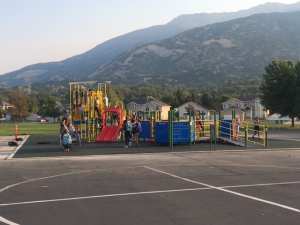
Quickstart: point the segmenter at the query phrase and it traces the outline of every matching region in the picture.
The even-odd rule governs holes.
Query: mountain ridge
[[[7,86],[15,86],[31,84],[37,82],[53,81],[69,79],[71,77],[75,82],[85,78],[92,73],[100,66],[108,62],[124,52],[136,47],[175,36],[184,31],[200,26],[206,25],[210,23],[222,22],[224,20],[228,20],[234,17],[243,17],[249,14],[264,11],[283,11],[300,10],[300,2],[292,4],[268,3],[251,8],[247,10],[243,10],[231,13],[203,13],[188,15],[180,15],[165,25],[158,25],[130,32],[121,36],[113,38],[98,45],[82,54],[74,56],[58,62],[40,63],[27,66],[16,71],[14,71],[1,75],[0,85]]]
[[[198,82],[204,81],[208,83],[221,82],[227,79],[247,79],[247,77],[261,77],[264,72],[264,67],[273,60],[299,60],[300,54],[300,11],[296,12],[284,13],[257,14],[247,17],[191,29],[171,38],[133,49],[100,66],[100,67],[88,76],[91,79],[97,79],[101,81],[110,80],[117,84],[123,83],[128,85],[133,80],[138,83],[168,83],[174,85],[192,85]]]

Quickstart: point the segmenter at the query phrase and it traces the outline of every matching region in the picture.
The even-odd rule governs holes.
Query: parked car
[[[0,118],[0,121],[5,121],[7,119],[5,118]]]
[[[48,120],[44,118],[41,118],[37,120],[40,122],[50,122]]]

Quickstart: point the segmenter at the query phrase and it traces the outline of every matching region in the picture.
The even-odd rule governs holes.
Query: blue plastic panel
[[[220,136],[223,137],[229,137],[231,133],[231,129],[230,126],[232,122],[232,120],[224,120],[222,121],[221,122],[221,126],[220,130],[221,130]]]
[[[140,121],[142,128],[142,132],[140,134],[140,138],[151,138],[151,130],[150,121]]]
[[[155,129],[155,135],[156,133],[155,141],[161,143],[169,143],[169,123],[167,122],[156,122]]]

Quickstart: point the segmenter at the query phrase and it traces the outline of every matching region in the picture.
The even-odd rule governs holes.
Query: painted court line
[[[294,208],[280,204],[262,199],[239,193],[234,191],[232,191],[222,188],[199,182],[195,181],[185,178],[169,173],[159,170],[146,166],[144,167],[163,174],[164,174],[183,180],[193,183],[198,184],[218,190],[232,194],[246,198],[262,202],[276,206],[293,211],[294,211],[299,213],[300,211],[299,209]]]
[[[0,222],[10,225],[19,225],[19,224],[12,222],[0,216]]]
[[[257,167],[270,168],[287,169],[291,169],[300,170],[300,167],[293,167],[275,166],[270,166],[255,164],[251,165],[250,163],[249,165],[243,164],[218,164],[200,163],[184,163],[182,164],[162,164],[152,165],[155,166],[161,167],[178,166],[189,166],[193,165],[204,166],[233,166],[250,167]],[[147,167],[145,166],[138,166],[141,167]]]
[[[157,191],[139,192],[130,193],[110,194],[106,195],[88,196],[81,197],[65,198],[61,199],[41,200],[24,202],[6,203],[0,204],[0,207],[5,206],[21,205],[30,204],[40,203],[55,202],[65,201],[78,200],[89,199],[100,198],[113,197],[124,196],[139,195],[148,194],[167,193],[184,192],[189,191],[210,190],[218,188],[220,189],[233,188],[237,188],[263,186],[286,185],[284,184],[299,184],[300,182],[300,181],[297,181],[293,182],[286,182],[276,183],[256,184],[244,185],[228,186],[218,187],[214,188],[213,186],[211,187],[193,188],[189,189],[166,190]]]
[[[86,170],[88,171],[83,171],[68,173],[56,175],[45,177],[39,178],[28,180],[21,182],[10,185],[1,189],[0,188],[0,193],[6,190],[15,186],[16,186],[27,183],[36,181],[41,180],[52,178],[64,176],[76,174],[88,172],[92,172],[94,170]]]
[[[29,137],[29,135],[27,135],[20,145],[5,159],[8,160],[12,158],[22,146],[26,141]]]

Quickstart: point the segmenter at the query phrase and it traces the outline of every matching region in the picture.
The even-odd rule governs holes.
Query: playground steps
[[[87,129],[88,137],[89,142],[93,140],[94,138],[95,128],[94,119],[89,119],[88,126],[88,131]]]
[[[200,137],[196,138],[195,142],[196,141],[209,141],[210,139],[210,137],[208,136],[206,137]]]

